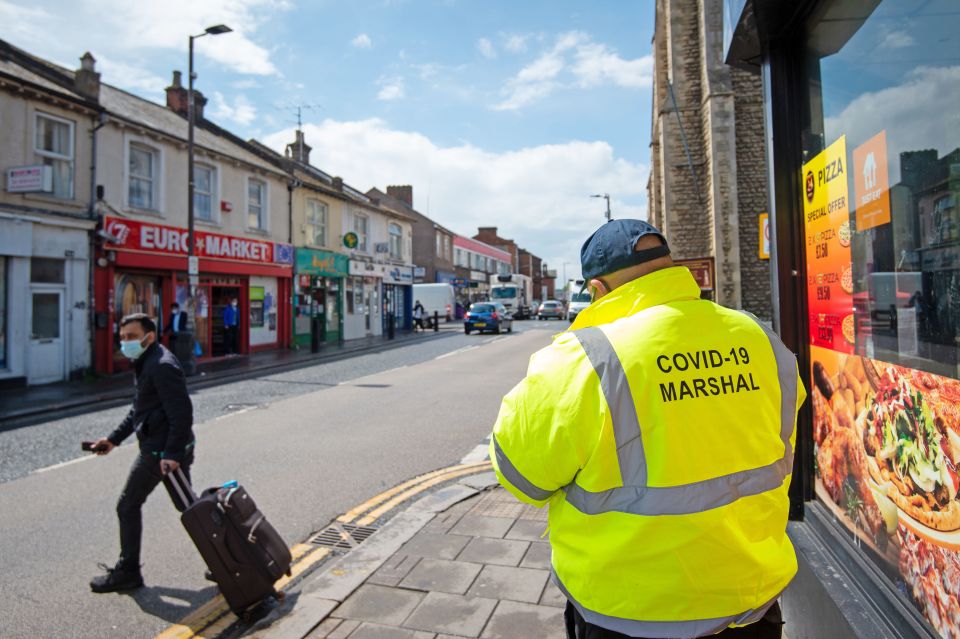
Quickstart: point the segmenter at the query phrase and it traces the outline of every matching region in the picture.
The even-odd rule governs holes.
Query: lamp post
[[[568,291],[568,283],[566,273],[566,268],[569,262],[565,261],[562,264],[563,278],[563,282],[562,297],[564,301],[567,301]]]
[[[610,197],[609,194],[603,193],[605,194],[594,194],[589,197],[596,198],[604,198],[606,201],[606,213],[605,215],[608,222],[611,221]]]
[[[195,290],[199,283],[199,266],[195,251],[194,174],[194,129],[195,121],[194,78],[194,39],[208,35],[217,35],[233,31],[223,24],[209,27],[200,35],[189,35],[188,95],[188,245],[189,311],[187,315],[188,323],[184,342],[188,343],[189,349],[180,348],[180,340],[178,340],[177,356],[181,359],[186,375],[193,375],[196,371],[193,344],[195,305]]]

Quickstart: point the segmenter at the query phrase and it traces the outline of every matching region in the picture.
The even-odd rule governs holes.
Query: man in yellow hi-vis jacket
[[[565,619],[570,639],[618,637],[681,638],[715,635],[723,637],[781,637],[779,598],[797,570],[796,556],[786,530],[797,411],[806,397],[794,355],[753,316],[700,299],[700,289],[687,268],[674,266],[665,238],[653,226],[638,220],[615,220],[604,225],[585,242],[581,254],[583,274],[595,298],[567,331],[532,357],[526,378],[505,397],[491,439],[491,455],[500,482],[520,500],[539,506],[548,504],[553,577],[568,601]]]

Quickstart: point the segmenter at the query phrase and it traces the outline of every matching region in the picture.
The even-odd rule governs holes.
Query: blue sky
[[[177,0],[135,2],[124,0],[56,0],[42,3],[0,0],[0,36],[27,50],[73,68],[84,50],[93,52],[105,81],[161,102],[173,68],[186,70],[186,36],[216,22],[228,24],[236,33],[197,40],[197,87],[208,97],[207,116],[243,137],[255,137],[281,150],[295,127],[294,105],[303,105],[304,128],[314,164],[360,188],[413,183],[416,207],[457,232],[470,236],[478,225],[493,225],[558,268],[567,260],[568,275],[575,275],[580,242],[603,221],[603,201],[587,197],[594,192],[610,192],[615,216],[645,216],[649,156],[651,52],[654,6],[647,0],[536,1],[390,0],[341,2],[294,0]]]

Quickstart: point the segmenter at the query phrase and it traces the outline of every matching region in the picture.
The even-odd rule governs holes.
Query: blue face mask
[[[121,341],[121,351],[129,360],[136,360],[145,352],[146,348],[142,343],[141,340],[132,340],[130,341]]]

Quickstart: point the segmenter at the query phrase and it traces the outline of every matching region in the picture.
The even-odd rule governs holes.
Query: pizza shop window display
[[[857,542],[942,637],[960,638],[960,359],[960,127],[956,127],[956,106],[945,87],[958,87],[960,63],[952,36],[960,27],[956,13],[935,14],[934,7],[915,6],[909,21],[902,20],[903,5],[882,1],[856,29],[832,30],[826,22],[812,29],[807,44],[808,99],[801,187],[803,209],[816,493],[840,524],[856,534]]]

